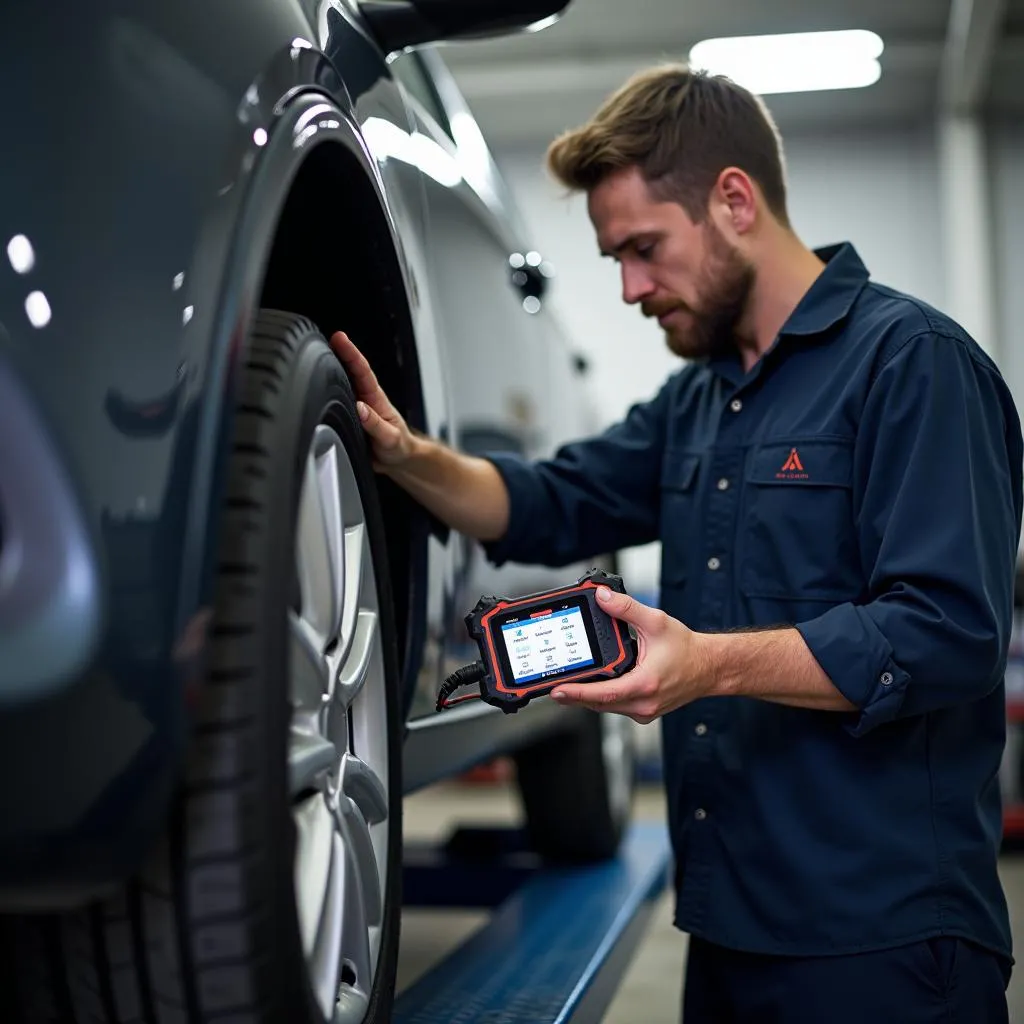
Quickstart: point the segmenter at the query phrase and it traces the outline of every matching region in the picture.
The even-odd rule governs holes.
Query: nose
[[[654,284],[650,277],[642,266],[638,266],[624,261],[621,266],[622,286],[622,294],[624,302],[628,304],[635,304],[650,296],[654,290]]]

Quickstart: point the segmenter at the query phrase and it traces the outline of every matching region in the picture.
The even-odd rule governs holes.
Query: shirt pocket
[[[698,453],[669,448],[664,455],[660,482],[661,496],[661,523],[660,534],[662,551],[660,581],[661,587],[679,587],[685,584],[688,574],[688,559],[693,549],[697,531],[696,524],[697,496],[702,456]]]
[[[849,439],[815,439],[768,442],[749,453],[745,477],[745,505],[740,524],[740,589],[746,596],[793,600],[849,601],[859,597],[864,587],[853,508],[853,443]]]

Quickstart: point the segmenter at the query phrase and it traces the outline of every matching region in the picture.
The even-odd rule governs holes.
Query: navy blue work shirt
[[[962,328],[926,304],[873,282],[851,244],[819,251],[827,265],[759,363],[745,373],[737,357],[685,365],[656,395],[598,437],[565,446],[551,460],[531,465],[506,454],[492,457],[509,488],[512,518],[506,536],[485,549],[496,565],[509,560],[558,566],[657,539],[663,548],[659,595],[663,609],[698,632],[793,624],[833,683],[859,710],[850,714],[800,709],[743,697],[705,697],[663,717],[663,752],[670,827],[677,863],[676,926],[734,950],[791,955],[845,954],[890,947],[942,934],[960,936],[1010,956],[1008,911],[996,871],[1002,812],[997,780],[1005,739],[1004,670],[1011,626],[1013,581],[1022,510],[1022,437],[1017,411],[996,366]]]

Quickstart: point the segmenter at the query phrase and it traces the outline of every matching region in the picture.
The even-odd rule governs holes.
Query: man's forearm
[[[746,696],[797,707],[833,711],[853,711],[857,709],[834,685],[821,668],[798,631],[790,627],[764,631],[699,634],[702,654],[707,660],[709,677],[713,679],[713,695]]]
[[[428,438],[418,437],[410,456],[399,464],[380,467],[384,472],[440,520],[457,531],[481,541],[498,540],[508,529],[510,510],[509,496],[505,483],[495,466],[488,460],[464,455]]]

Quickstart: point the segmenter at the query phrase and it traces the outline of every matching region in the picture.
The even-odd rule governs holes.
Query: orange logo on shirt
[[[788,458],[781,468],[784,471],[794,472],[792,471],[802,472],[804,468],[799,456],[797,449],[793,447]]]
[[[788,457],[776,475],[777,479],[808,479],[809,475],[804,471],[804,467],[796,447],[792,448]]]

